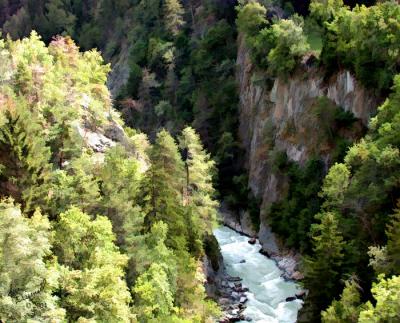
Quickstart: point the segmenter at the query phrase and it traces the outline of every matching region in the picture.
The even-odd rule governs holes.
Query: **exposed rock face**
[[[107,83],[109,89],[113,97],[116,97],[121,89],[127,82],[129,78],[130,71],[129,64],[129,52],[130,48],[127,44],[127,41],[123,41],[119,54],[111,58],[111,65],[112,69],[109,75]]]
[[[249,172],[249,186],[256,197],[262,200],[260,219],[261,224],[258,236],[265,252],[277,260],[279,265],[287,270],[288,277],[301,276],[296,270],[297,256],[284,250],[267,224],[268,215],[266,211],[269,205],[281,199],[288,185],[286,177],[274,171],[271,166],[271,150],[276,150],[285,152],[289,160],[297,162],[302,165],[315,153],[322,157],[328,170],[331,160],[332,147],[320,143],[318,138],[321,126],[312,115],[312,110],[319,98],[324,96],[334,106],[340,107],[346,111],[350,111],[360,120],[360,124],[367,126],[370,116],[374,114],[379,101],[363,88],[348,71],[341,71],[331,77],[329,81],[324,81],[324,74],[315,67],[305,65],[293,76],[286,80],[279,79],[267,80],[264,75],[256,70],[251,63],[248,51],[243,40],[240,36],[237,63],[237,77],[240,94],[240,122],[239,135],[246,152],[246,167]]]
[[[233,212],[227,207],[225,203],[221,203],[220,212],[219,212],[224,224],[225,225],[236,231],[244,234],[248,236],[253,237],[257,236],[257,232],[254,229],[248,212],[246,212],[241,210],[237,215]]]

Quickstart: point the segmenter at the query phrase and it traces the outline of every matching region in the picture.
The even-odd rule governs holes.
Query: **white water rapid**
[[[291,323],[296,322],[298,312],[302,305],[302,301],[297,299],[286,303],[286,298],[295,296],[301,289],[296,283],[284,280],[281,276],[282,272],[277,266],[274,261],[259,253],[261,246],[258,242],[252,246],[248,242],[249,238],[241,235],[234,231],[226,227],[221,227],[213,231],[219,243],[224,260],[224,264],[229,275],[242,278],[242,285],[250,289],[246,294],[248,299],[245,311],[242,313],[253,322],[258,323]]]

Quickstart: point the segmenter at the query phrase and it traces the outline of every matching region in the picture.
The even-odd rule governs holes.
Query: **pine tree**
[[[50,172],[50,152],[46,145],[44,138],[45,134],[44,130],[41,125],[39,116],[30,112],[25,100],[22,98],[17,99],[6,95],[4,107],[0,112],[0,169],[2,169],[0,180],[0,196],[12,196],[17,202],[22,204],[25,211],[33,211],[33,201],[46,193],[42,189],[44,184],[48,181]]]
[[[0,320],[6,322],[25,322],[31,320],[43,322],[60,322],[64,316],[64,310],[57,306],[57,299],[52,294],[56,288],[57,274],[55,267],[46,264],[45,259],[51,255],[50,232],[50,223],[39,211],[35,212],[31,219],[24,218],[19,208],[10,199],[0,201]]]
[[[183,18],[184,10],[179,0],[165,0],[164,9],[164,22],[166,29],[170,32],[175,36],[177,35],[181,27],[183,26],[184,22]]]
[[[162,221],[168,225],[169,233],[166,244],[175,250],[185,250],[187,246],[187,223],[183,203],[184,166],[178,151],[178,148],[174,140],[167,131],[163,130],[158,133],[156,141],[152,147],[149,155],[151,163],[151,167],[146,174],[145,184],[146,200],[147,202],[145,206],[147,215],[146,219],[149,229],[154,222]]]
[[[340,269],[343,259],[343,250],[344,244],[343,239],[338,227],[338,215],[332,212],[327,212],[315,216],[321,222],[312,226],[313,255],[304,259],[305,281],[305,285],[310,291],[307,301],[307,305],[306,310],[310,310],[313,317],[318,317],[321,310],[326,308],[329,304],[330,300],[338,294],[337,287],[337,282],[340,277]]]
[[[218,202],[214,198],[216,193],[213,187],[213,176],[216,172],[215,163],[204,149],[199,136],[192,127],[188,127],[183,130],[179,140],[179,145],[183,152],[185,160],[186,178],[184,200],[188,214],[188,218],[191,222],[189,226],[191,234],[191,249],[196,250],[196,245],[201,245],[204,234],[212,232],[213,225],[216,220]]]
[[[70,35],[74,35],[74,30],[76,18],[73,14],[69,9],[63,0],[49,0],[46,5],[47,13],[46,12],[47,24],[47,34],[48,38],[56,34],[61,34],[65,32]]]
[[[330,306],[327,310],[322,312],[322,323],[357,323],[359,315],[361,310],[361,306],[360,287],[355,279],[350,279],[345,282],[345,287],[339,300],[334,300]]]

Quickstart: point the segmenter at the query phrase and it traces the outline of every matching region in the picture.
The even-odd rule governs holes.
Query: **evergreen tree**
[[[98,216],[95,220],[91,220],[89,216],[75,207],[62,214],[55,228],[54,247],[54,252],[58,259],[60,266],[60,285],[59,289],[60,303],[66,310],[68,320],[76,321],[80,319],[90,319],[102,322],[129,322],[131,316],[129,307],[130,295],[124,280],[124,268],[127,262],[127,257],[121,254],[114,243],[115,238],[113,233],[111,224],[106,217]]]
[[[333,212],[327,212],[315,216],[321,222],[312,226],[313,253],[311,257],[304,258],[304,268],[306,276],[304,281],[306,286],[310,291],[307,301],[307,305],[306,310],[311,311],[311,315],[315,318],[319,316],[321,310],[326,308],[332,298],[338,295],[337,282],[340,277],[340,269],[343,259],[343,250],[344,244],[343,239],[338,227],[338,215]]]
[[[74,35],[74,29],[76,18],[67,6],[66,4],[71,1],[59,0],[49,0],[45,6],[47,12],[45,16],[47,19],[47,24],[46,29],[48,38],[55,35],[60,34],[64,32],[70,35]]]
[[[360,287],[355,279],[351,279],[345,282],[345,287],[339,300],[334,300],[327,310],[322,312],[322,323],[357,323],[358,319],[361,309],[360,305],[361,301],[360,292]]]
[[[98,209],[101,199],[99,188],[99,180],[94,174],[95,162],[87,153],[82,152],[81,156],[70,161],[63,170],[56,170],[52,172],[46,189],[48,193],[40,203],[44,209],[55,219],[59,213],[67,211],[72,206],[79,206],[84,212],[91,212]]]
[[[189,227],[191,234],[190,249],[196,249],[196,245],[201,245],[202,236],[207,233],[211,234],[213,225],[216,221],[217,209],[218,203],[214,199],[215,195],[215,191],[213,187],[213,176],[216,172],[215,163],[205,151],[202,145],[200,138],[193,128],[188,127],[183,130],[179,139],[180,147],[183,152],[185,160],[186,178],[184,196],[186,208],[188,213],[188,217],[192,223]],[[197,232],[192,231],[197,230]]]
[[[128,221],[137,230],[143,226],[139,224],[143,220],[138,209],[138,194],[142,175],[139,170],[139,163],[136,158],[132,157],[123,147],[119,146],[107,150],[106,154],[104,164],[99,175],[101,180],[101,184],[102,202],[104,210],[104,214],[113,222],[113,231],[116,232],[118,245],[123,245],[125,233],[124,226]]]
[[[6,322],[25,322],[29,321],[44,322],[61,322],[64,317],[65,311],[57,306],[57,297],[52,295],[57,285],[58,276],[54,266],[46,264],[46,258],[51,255],[50,232],[50,222],[37,210],[30,219],[24,218],[18,206],[14,205],[11,199],[0,201],[0,320]]]
[[[166,29],[166,30],[170,32],[175,36],[177,35],[181,27],[183,26],[184,22],[183,18],[184,10],[180,2],[180,0],[165,0],[164,9],[164,21]]]
[[[386,233],[388,239],[386,248],[387,260],[389,263],[389,270],[392,274],[399,275],[400,273],[400,211],[399,206],[400,208],[400,203],[398,203],[398,207],[395,211],[391,218],[391,221],[388,223]]]
[[[146,173],[145,185],[146,199],[146,211],[147,215],[146,220],[149,225],[156,222],[162,221],[168,225],[169,234],[165,244],[175,250],[185,250],[187,247],[187,223],[183,206],[184,166],[175,141],[167,131],[163,130],[158,133],[156,141],[152,147],[149,155],[151,162],[150,168]]]
[[[11,96],[5,96],[4,108],[0,112],[0,196],[11,196],[28,211],[33,211],[32,201],[46,193],[42,190],[43,184],[48,181],[50,173],[50,153],[47,146],[46,148],[44,130],[40,124],[40,117],[31,112],[23,98],[16,99]]]

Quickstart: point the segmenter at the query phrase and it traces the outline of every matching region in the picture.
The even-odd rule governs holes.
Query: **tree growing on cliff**
[[[258,2],[250,2],[242,7],[238,7],[238,14],[236,23],[240,32],[242,32],[245,36],[247,38],[255,37],[261,29],[263,29],[268,23],[266,17],[267,9],[262,5]]]
[[[286,76],[293,71],[299,61],[310,48],[302,27],[293,20],[288,20],[282,19],[272,25],[271,29],[272,45],[267,57],[269,68],[273,75]]]
[[[3,107],[0,113],[0,185],[0,196],[4,197],[11,196],[18,202],[22,204],[23,209],[30,211],[34,210],[33,202],[45,193],[42,189],[44,183],[48,182],[51,168],[50,163],[50,151],[46,144],[44,130],[40,124],[41,116],[30,111],[26,102],[23,98],[16,98],[12,96],[2,96]]]

